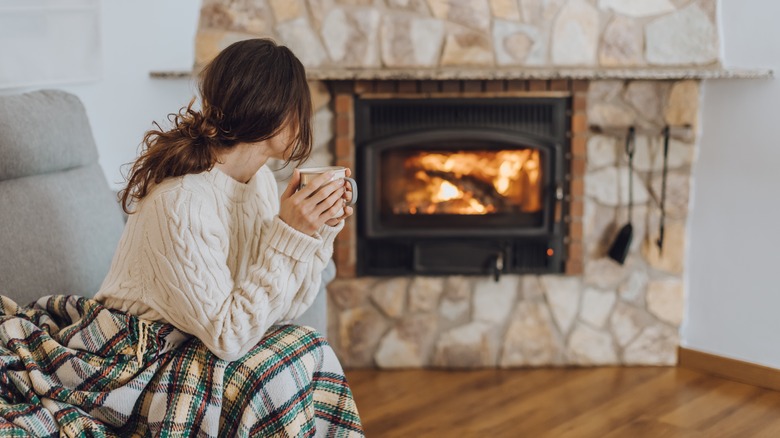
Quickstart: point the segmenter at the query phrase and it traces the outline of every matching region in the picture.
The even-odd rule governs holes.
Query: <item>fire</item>
[[[403,171],[408,175],[394,198],[393,209],[396,214],[439,214],[482,215],[495,213],[532,212],[541,210],[541,169],[539,151],[531,149],[497,151],[416,153],[407,156],[403,162]]]
[[[455,199],[459,199],[463,197],[463,192],[459,190],[456,186],[449,182],[442,179],[436,194],[431,198],[435,202],[442,202],[451,200]]]

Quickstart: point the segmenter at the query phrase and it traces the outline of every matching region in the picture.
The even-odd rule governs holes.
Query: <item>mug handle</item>
[[[358,198],[358,193],[357,184],[355,180],[355,179],[348,177],[343,178],[351,185],[352,194],[352,198],[351,200],[347,205],[347,206],[351,206],[355,205]]]

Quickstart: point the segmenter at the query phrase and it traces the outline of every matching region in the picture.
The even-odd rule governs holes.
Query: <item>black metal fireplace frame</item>
[[[508,215],[471,216],[459,215],[412,216],[398,224],[402,231],[397,228],[383,226],[383,220],[376,212],[381,210],[381,201],[378,196],[370,196],[370,202],[361,203],[361,217],[365,219],[365,236],[370,237],[438,237],[455,235],[465,237],[501,236],[505,237],[546,235],[555,206],[550,191],[563,191],[563,181],[553,181],[553,175],[563,174],[562,163],[558,162],[560,169],[553,169],[556,163],[556,157],[563,153],[561,146],[511,132],[481,129],[451,129],[449,130],[433,130],[396,136],[373,142],[365,147],[360,161],[362,169],[378,169],[382,153],[391,149],[396,151],[411,150],[424,143],[427,151],[451,150],[453,140],[457,140],[458,150],[502,150],[518,148],[532,148],[538,150],[542,156],[543,173],[542,196],[546,204],[542,211],[540,225],[534,226],[529,223],[507,223]],[[377,194],[381,183],[379,174],[363,175],[360,182],[364,192],[370,194]],[[447,222],[457,226],[434,227]]]
[[[570,164],[570,98],[540,98],[500,97],[496,98],[355,99],[355,116],[356,177],[361,188],[361,200],[358,204],[357,275],[476,275],[508,273],[559,273],[564,271],[566,218],[568,214],[568,179]],[[367,169],[379,169],[379,159],[384,150],[420,149],[423,144],[426,150],[453,150],[452,139],[457,141],[458,150],[532,148],[540,151],[543,170],[542,189],[545,203],[540,224],[513,223],[505,217],[466,217],[459,215],[417,215],[404,219],[407,226],[401,229],[385,226],[379,216],[381,199],[376,195],[381,182],[379,173],[370,174]],[[502,116],[500,122],[485,120],[469,111],[473,107],[489,107],[499,105],[512,107],[514,118]],[[386,125],[387,114],[374,117],[373,110],[383,107],[390,116],[397,115],[406,121],[396,128]],[[455,220],[454,226],[436,226],[437,221]],[[424,114],[427,105],[437,112],[450,114]],[[404,105],[409,105],[413,114],[404,113]],[[545,111],[546,117],[539,117],[540,108]]]

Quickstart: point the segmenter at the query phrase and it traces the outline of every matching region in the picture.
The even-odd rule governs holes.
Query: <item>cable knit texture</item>
[[[219,358],[232,361],[242,357],[261,340],[270,326],[296,319],[310,306],[320,288],[321,274],[333,252],[333,242],[344,222],[335,227],[325,226],[314,236],[308,236],[290,227],[278,217],[279,199],[276,182],[267,167],[263,166],[246,185],[238,182],[216,168],[206,172],[167,179],[157,186],[136,206],[137,214],[130,215],[109,272],[95,298],[109,307],[136,315],[144,319],[171,323],[181,330],[197,337]]]

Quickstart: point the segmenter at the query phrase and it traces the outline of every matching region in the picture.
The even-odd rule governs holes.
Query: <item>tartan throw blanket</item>
[[[216,357],[196,338],[187,336],[170,325],[148,321],[110,309],[91,299],[69,295],[55,295],[42,298],[28,307],[22,307],[7,297],[0,297],[0,437],[100,436],[166,436],[231,437],[238,436],[318,436],[363,437],[360,419],[341,367],[327,341],[310,328],[290,325],[272,327],[262,341],[240,360],[228,363]]]

